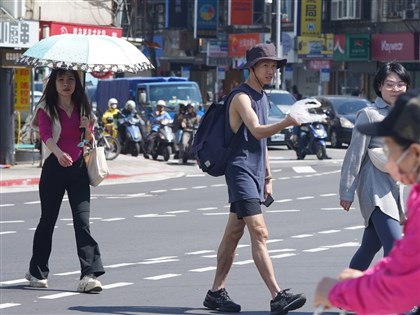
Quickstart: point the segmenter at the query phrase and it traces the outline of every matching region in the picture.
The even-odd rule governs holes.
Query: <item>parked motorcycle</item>
[[[94,127],[94,133],[96,141],[98,147],[103,145],[105,153],[105,156],[107,160],[111,160],[115,159],[119,155],[121,151],[121,147],[120,143],[117,139],[112,136],[105,133],[104,134],[104,130],[102,126],[98,125]]]
[[[186,146],[183,148],[183,152],[181,153],[180,154],[180,164],[182,161],[182,164],[187,164],[188,160],[191,159],[195,159],[195,158],[191,153],[191,149],[194,137],[196,132],[198,128],[198,125],[194,125],[194,127],[188,142]],[[183,140],[183,134],[181,137],[181,143]]]
[[[154,143],[153,147],[151,150],[150,154],[155,161],[159,155],[163,156],[164,161],[168,161],[173,151],[174,145],[174,134],[171,125],[172,121],[166,119],[162,119],[160,123]],[[150,136],[149,136],[145,145],[145,147],[148,147],[150,139]],[[147,154],[145,152],[145,158],[147,158]]]
[[[290,145],[296,152],[298,160],[304,159],[306,155],[315,154],[319,160],[325,159],[327,158],[326,147],[327,132],[324,126],[321,122],[312,122],[303,124],[299,127],[294,128],[301,128],[297,134],[297,139],[294,141],[289,139]]]
[[[118,117],[118,123],[124,126],[125,132],[125,140],[122,146],[122,153],[131,153],[132,156],[138,156],[142,149],[143,143],[143,139],[141,131],[141,127],[144,125],[144,121],[139,117],[135,115],[124,116],[121,112]]]

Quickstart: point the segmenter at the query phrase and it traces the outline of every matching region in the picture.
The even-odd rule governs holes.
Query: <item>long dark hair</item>
[[[377,96],[382,98],[382,95],[380,89],[381,86],[384,82],[387,77],[390,73],[394,73],[398,75],[403,82],[407,84],[407,90],[409,89],[411,84],[411,80],[409,72],[399,63],[394,61],[392,61],[384,64],[380,67],[376,74],[374,78],[373,85],[375,92]]]
[[[75,84],[75,89],[71,97],[72,102],[77,106],[79,112],[83,113],[84,116],[90,117],[92,112],[92,108],[81,82],[80,77],[77,71],[73,70],[53,69],[51,73],[43,94],[39,102],[45,101],[46,105],[46,109],[50,116],[51,120],[58,119],[58,113],[57,109],[58,103],[58,94],[55,86],[57,78],[61,76],[67,72],[70,72],[74,76],[76,85]]]

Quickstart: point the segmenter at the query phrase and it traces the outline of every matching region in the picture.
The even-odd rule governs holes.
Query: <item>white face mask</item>
[[[112,104],[111,107],[112,109],[116,109],[117,108],[117,104]]]

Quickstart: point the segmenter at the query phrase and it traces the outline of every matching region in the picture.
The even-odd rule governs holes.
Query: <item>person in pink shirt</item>
[[[394,107],[383,121],[359,126],[359,131],[367,135],[384,137],[384,152],[387,157],[386,168],[394,179],[406,185],[413,185],[407,201],[407,220],[404,225],[404,237],[396,242],[389,255],[381,260],[373,267],[364,272],[352,269],[346,269],[339,275],[338,279],[326,277],[321,280],[316,288],[314,304],[317,307],[322,305],[326,308],[336,307],[360,314],[400,314],[408,311],[419,312],[415,306],[420,304],[420,90],[413,90],[398,97]]]
[[[47,288],[48,284],[49,267],[48,263],[52,247],[52,238],[54,229],[65,192],[67,193],[73,217],[73,224],[75,232],[77,251],[81,268],[80,282],[76,291],[81,292],[98,292],[102,290],[102,284],[95,278],[105,273],[98,245],[90,233],[89,221],[90,215],[90,189],[87,171],[83,156],[83,145],[79,146],[82,139],[92,140],[92,130],[95,119],[89,102],[77,71],[59,70],[52,70],[48,83],[33,116],[32,126],[38,130],[43,144],[42,148],[44,161],[39,184],[39,192],[41,204],[41,217],[34,235],[32,257],[30,261],[29,270],[25,276],[31,287]]]

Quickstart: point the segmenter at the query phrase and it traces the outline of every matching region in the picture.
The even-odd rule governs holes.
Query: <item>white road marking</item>
[[[292,201],[294,199],[282,199],[280,200],[276,200],[273,202],[277,203],[280,203]]]
[[[138,264],[142,264],[147,265],[163,263],[170,262],[180,261],[180,259],[168,259],[164,260],[148,261],[139,262]]]
[[[60,293],[49,295],[38,297],[41,299],[49,299],[49,300],[61,298],[66,297],[77,295],[81,294],[78,292],[62,292],[64,293]]]
[[[284,253],[286,254],[282,254],[270,256],[273,259],[285,258],[287,257],[296,256],[296,254],[292,253]]]
[[[4,232],[0,232],[0,235],[13,234],[17,233],[15,232],[17,231],[2,231]]]
[[[15,204],[0,204],[0,207],[8,207],[15,206]]]
[[[153,190],[155,191],[150,191],[150,193],[160,193],[167,192],[167,190]]]
[[[223,212],[219,213],[203,213],[203,215],[211,216],[222,215],[226,215],[230,214],[226,212]]]
[[[291,209],[287,210],[270,210],[265,212],[272,213],[281,213],[296,212],[300,212],[300,210],[294,209]]]
[[[347,227],[344,229],[349,230],[363,229],[366,227],[362,225],[358,225],[358,226]]]
[[[14,303],[4,303],[0,304],[0,309],[4,309],[17,306],[21,305],[22,304]]]
[[[12,280],[0,282],[0,285],[10,285],[22,283],[28,282],[29,281],[24,278],[22,279]]]
[[[209,186],[211,187],[223,187],[227,185],[225,184],[215,184],[213,185]]]
[[[191,212],[190,211],[190,210],[177,210],[173,211],[168,211],[164,213],[172,214],[185,213]]]
[[[103,222],[110,222],[124,220],[127,218],[117,217],[116,218],[112,218],[100,220]]]
[[[238,250],[240,248],[245,248],[250,247],[250,244],[240,244],[237,246]]]
[[[326,197],[335,196],[338,194],[334,193],[328,193],[326,194],[320,194],[321,197]]]
[[[69,272],[59,273],[53,274],[56,276],[65,276],[69,275],[80,274],[80,271],[73,271]]]
[[[200,257],[207,258],[217,258],[217,254],[212,254],[214,255],[204,255]]]
[[[163,215],[159,214],[155,214],[151,213],[153,214],[136,215],[133,217],[140,218],[148,218],[165,217],[174,217],[176,216],[171,214]]]
[[[329,250],[329,248],[323,247],[319,247],[317,248],[310,249],[304,250],[302,251],[304,252],[317,252]]]
[[[211,267],[206,267],[194,269],[188,270],[191,272],[204,272],[214,270],[217,268],[213,266]]]
[[[119,282],[117,283],[105,285],[102,286],[103,289],[109,289],[125,286],[131,285],[134,283],[123,282]]]
[[[252,260],[245,260],[243,261],[239,261],[232,263],[235,265],[244,265],[252,263],[254,263],[254,261]]]
[[[314,235],[312,234],[303,234],[299,235],[291,236],[293,238],[304,238],[311,237]]]
[[[304,200],[316,198],[313,196],[305,196],[296,198],[298,200]]]
[[[203,189],[209,187],[207,186],[193,186],[192,189]]]
[[[185,187],[181,187],[179,188],[175,188],[169,189],[172,191],[181,191],[189,189]]]
[[[272,253],[285,252],[296,251],[296,249],[291,249],[285,248],[287,249],[280,249],[272,250],[268,250],[268,253]]]
[[[321,231],[317,233],[323,234],[326,234],[337,233],[341,231],[342,230],[324,230],[326,231]]]
[[[184,253],[187,255],[200,255],[208,253],[212,253],[215,251],[213,250],[199,250],[201,251],[190,252]]]
[[[349,247],[355,247],[360,246],[360,243],[356,242],[346,242],[348,243],[344,243],[333,245],[326,245],[322,247],[332,248],[336,248]]]
[[[328,211],[332,211],[343,210],[343,208],[339,207],[333,207],[329,208],[321,208],[321,210]]]
[[[149,277],[144,278],[144,280],[160,280],[170,278],[181,276],[181,274],[164,274],[162,275],[161,275]]]
[[[204,208],[197,208],[198,211],[203,211],[216,210],[219,208],[215,207],[206,207]]]
[[[17,220],[13,221],[0,221],[0,224],[6,224],[19,223],[23,223],[26,221],[20,220]]]
[[[137,265],[137,263],[121,263],[117,264],[104,266],[104,268],[117,268],[124,267],[128,266]]]
[[[186,175],[186,177],[203,177],[206,175],[204,174],[188,174],[190,175]]]
[[[36,200],[38,201],[26,202],[23,203],[27,205],[40,204],[40,200]]]
[[[169,259],[178,258],[177,256],[163,256],[159,257],[153,258],[144,259],[147,261],[160,261]]]
[[[284,240],[282,239],[270,239],[272,240],[267,240],[266,244],[267,242],[267,244],[281,242]]]

